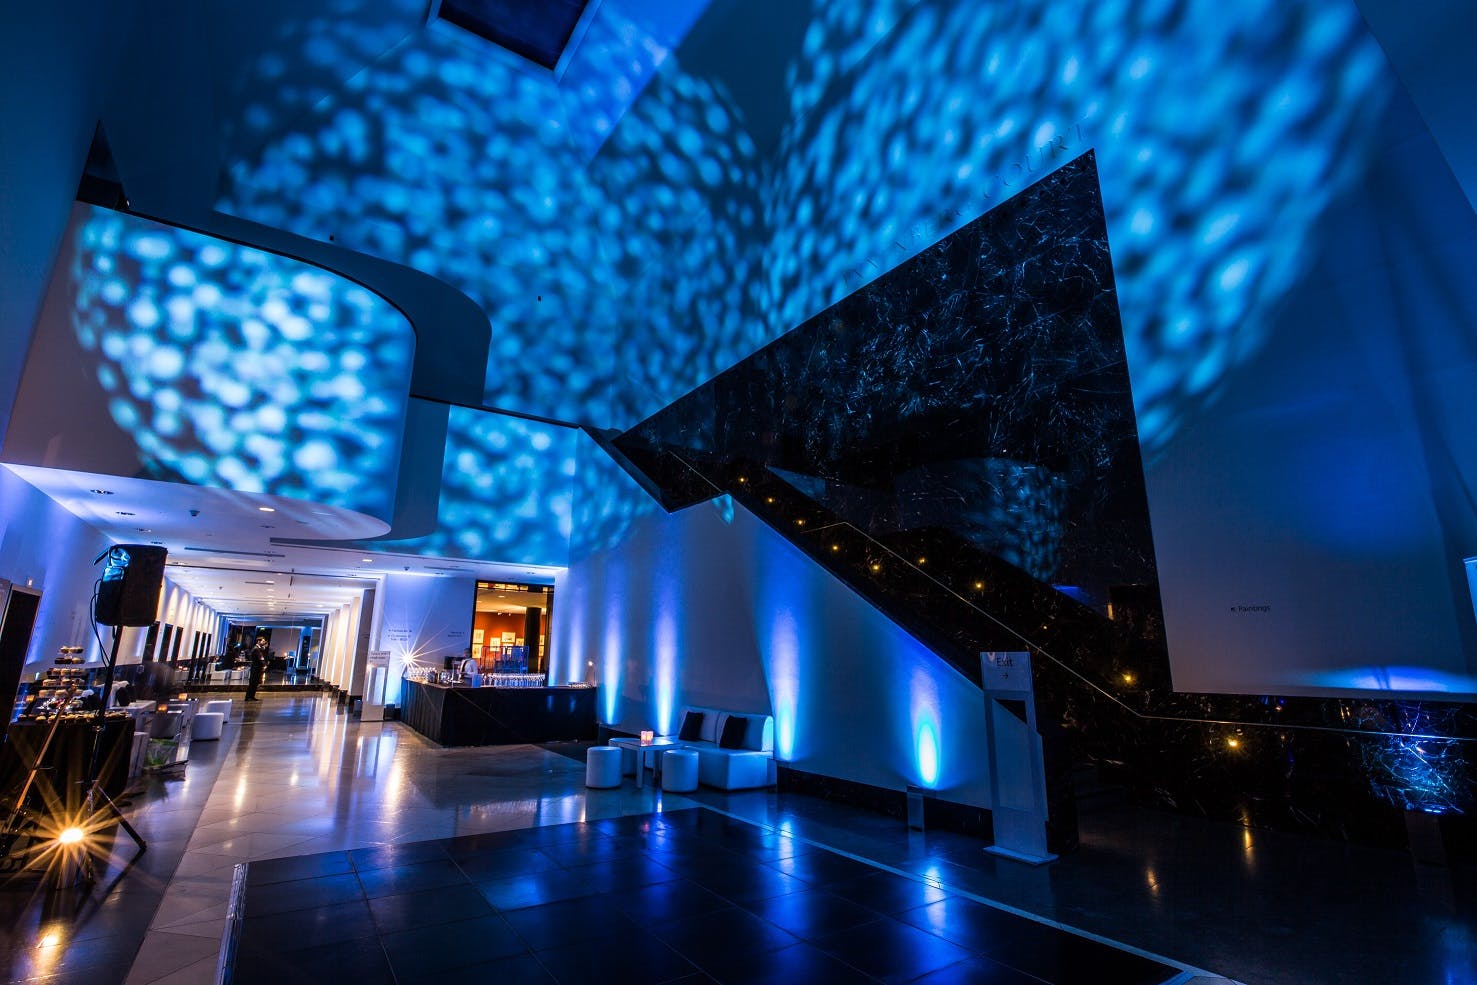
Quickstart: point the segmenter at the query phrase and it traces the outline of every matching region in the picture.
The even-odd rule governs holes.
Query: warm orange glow
[[[1239,747],[1240,741],[1236,738],[1232,737],[1227,739],[1227,743],[1228,747],[1234,749]]]
[[[84,839],[85,835],[84,831],[80,828],[75,826],[65,828],[58,836],[57,840],[60,844],[67,845],[71,845],[79,843]]]
[[[1123,683],[1131,685],[1134,681],[1134,676],[1130,673],[1125,672],[1122,676]]]

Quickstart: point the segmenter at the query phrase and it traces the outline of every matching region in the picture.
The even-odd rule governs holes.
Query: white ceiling
[[[231,619],[244,622],[311,620],[349,602],[390,573],[429,577],[473,577],[484,580],[528,584],[553,584],[557,567],[499,564],[333,547],[312,547],[278,542],[286,539],[335,541],[378,536],[385,524],[357,513],[285,498],[164,482],[6,464],[10,470],[115,543],[162,545],[168,552],[167,578],[209,607]]]

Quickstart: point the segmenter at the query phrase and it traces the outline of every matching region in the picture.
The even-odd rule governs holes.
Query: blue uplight
[[[939,747],[938,738],[934,724],[926,719],[918,727],[916,742],[918,777],[922,786],[933,788],[937,783],[939,776]]]
[[[612,565],[606,595],[604,638],[600,658],[600,685],[602,692],[604,717],[603,721],[608,724],[619,722],[620,698],[623,681],[623,654],[624,586],[621,569],[618,565]]]
[[[914,666],[910,678],[908,691],[909,715],[915,757],[916,775],[921,786],[933,788],[938,785],[941,773],[941,748],[939,730],[939,684],[925,662]]]
[[[775,757],[783,762],[794,759],[797,721],[800,662],[799,632],[796,617],[787,604],[770,609],[771,618],[767,643],[770,696],[775,722]]]
[[[659,582],[656,588],[655,623],[653,631],[654,709],[653,729],[664,736],[672,731],[674,720],[674,705],[678,682],[678,620],[682,609],[680,585],[671,568],[658,575]]]

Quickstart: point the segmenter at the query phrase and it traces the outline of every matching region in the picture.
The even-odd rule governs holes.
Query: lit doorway
[[[472,631],[472,653],[482,674],[523,674],[540,675],[547,674],[548,631],[554,587],[478,581]]]

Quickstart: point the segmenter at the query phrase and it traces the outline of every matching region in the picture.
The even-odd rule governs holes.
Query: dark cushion
[[[730,716],[725,722],[718,742],[719,748],[732,749],[743,748],[748,729],[748,718],[741,716]]]
[[[686,711],[684,715],[678,738],[683,741],[701,741],[701,732],[705,716],[705,712],[695,711]]]
[[[755,715],[748,717],[748,726],[744,748],[753,751],[764,751],[765,729],[767,716]]]

